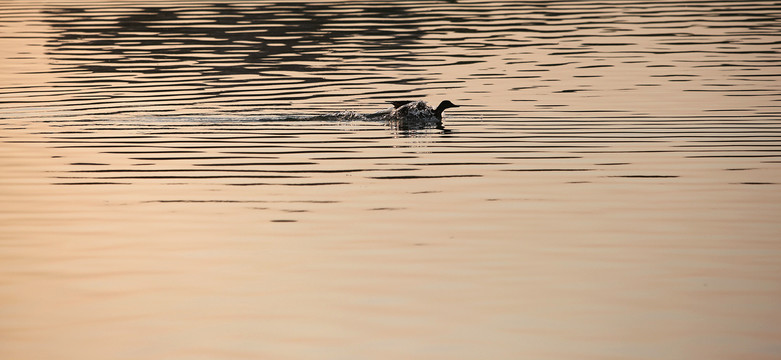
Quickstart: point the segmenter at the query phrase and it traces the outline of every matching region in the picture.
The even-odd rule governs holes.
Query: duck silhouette
[[[442,123],[443,112],[448,108],[459,107],[448,100],[444,100],[434,109],[424,101],[398,100],[400,101],[389,101],[394,107],[385,109],[372,113],[364,114],[351,111],[343,111],[307,117],[307,119],[325,121],[332,121],[336,120],[341,121],[362,120],[385,121],[395,128],[402,130],[414,130],[432,128],[436,128],[447,132]]]
[[[447,100],[442,101],[435,110],[424,101],[415,101],[403,100],[401,101],[389,101],[394,107],[390,112],[388,116],[389,120],[395,122],[398,127],[404,129],[416,129],[434,126],[438,128],[442,128],[442,114],[447,108],[460,107]]]

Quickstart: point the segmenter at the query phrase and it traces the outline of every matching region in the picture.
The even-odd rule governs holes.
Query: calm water
[[[575,1],[465,1],[149,2],[5,1],[0,8],[0,359],[778,359],[781,349],[781,5],[775,1],[607,2]],[[446,111],[443,129],[404,131],[382,121],[311,117],[341,111],[374,112],[403,99],[450,100],[462,106]]]

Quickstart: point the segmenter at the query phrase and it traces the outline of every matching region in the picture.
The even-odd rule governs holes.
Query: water
[[[781,216],[780,5],[771,1],[667,2],[608,1],[484,2],[132,2],[32,2],[0,4],[0,160],[0,357],[12,359],[225,359],[256,358],[399,359],[545,358],[550,359],[773,359],[781,353]],[[405,130],[383,121],[321,116],[341,111],[368,113],[389,108],[388,100],[450,100],[462,106],[445,112],[444,129]]]

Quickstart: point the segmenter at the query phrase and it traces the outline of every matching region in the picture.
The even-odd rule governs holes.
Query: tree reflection
[[[424,34],[418,23],[426,20],[403,6],[364,4],[359,7],[322,4],[280,2],[282,3],[253,6],[220,4],[205,6],[115,8],[60,8],[47,11],[49,22],[58,34],[50,43],[50,53],[56,60],[91,72],[102,73],[124,72],[151,73],[183,71],[183,65],[204,74],[217,75],[251,73],[262,71],[291,71],[324,72],[338,70],[341,60],[352,59],[376,65],[391,66],[408,63],[419,49],[426,47],[418,42]]]

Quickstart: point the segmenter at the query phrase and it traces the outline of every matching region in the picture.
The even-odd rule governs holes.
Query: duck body
[[[445,109],[458,106],[447,100],[441,102],[436,110],[423,101],[391,101],[394,107],[390,112],[388,116],[390,121],[395,122],[400,128],[407,129],[414,129],[432,127],[442,127],[442,114]]]
[[[405,100],[401,101],[389,101],[394,107],[367,114],[358,113],[351,111],[345,111],[314,116],[308,119],[325,121],[342,120],[362,120],[383,121],[387,122],[397,129],[406,130],[414,130],[431,128],[444,129],[442,122],[443,111],[449,108],[458,106],[447,100],[441,102],[437,108],[433,108],[423,101],[414,101]]]

